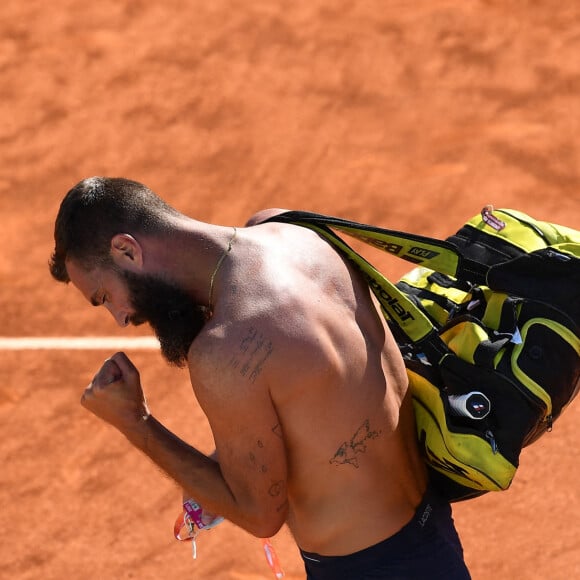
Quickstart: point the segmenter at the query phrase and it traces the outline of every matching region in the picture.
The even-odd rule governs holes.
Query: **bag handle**
[[[455,277],[464,277],[478,284],[485,284],[489,266],[466,257],[459,247],[449,241],[384,228],[326,215],[303,211],[287,211],[265,221],[276,221],[292,223],[299,225],[320,225],[336,229],[377,248],[417,265],[421,265],[438,272]]]

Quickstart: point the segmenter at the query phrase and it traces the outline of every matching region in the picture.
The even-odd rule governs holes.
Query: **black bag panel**
[[[428,470],[430,485],[448,502],[452,503],[459,502],[478,497],[489,492],[485,490],[478,490],[462,485],[429,466]]]
[[[488,273],[487,282],[490,288],[513,295],[551,304],[569,315],[573,321],[576,327],[580,326],[580,260],[571,256],[557,252],[550,248],[546,248],[519,257],[511,261],[493,266]]]
[[[580,374],[580,358],[572,346],[559,334],[545,324],[539,322],[529,326],[523,348],[513,362],[525,375],[544,390],[550,397],[552,401],[552,410],[551,414],[554,420],[559,416],[562,410],[573,398]]]
[[[439,366],[442,379],[448,394],[460,395],[475,391],[480,391],[489,398],[491,405],[491,412],[485,419],[453,418],[456,424],[461,421],[462,426],[478,431],[481,437],[489,440],[490,431],[498,449],[507,460],[517,467],[521,450],[530,433],[536,430],[538,424],[543,418],[544,410],[539,404],[535,404],[525,396],[514,381],[493,369],[478,367],[451,354],[443,358]]]
[[[458,248],[464,257],[471,260],[485,265],[489,267],[498,264],[510,261],[527,253],[508,241],[495,236],[490,235],[484,231],[467,224],[460,229],[457,233],[446,239]]]

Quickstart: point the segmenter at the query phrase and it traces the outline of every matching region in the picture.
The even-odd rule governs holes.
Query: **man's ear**
[[[134,271],[142,268],[143,264],[143,250],[140,244],[131,234],[122,233],[114,235],[111,241],[111,256],[116,265],[124,269]]]

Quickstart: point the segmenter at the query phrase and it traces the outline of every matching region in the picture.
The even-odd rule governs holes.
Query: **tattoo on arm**
[[[279,512],[286,509],[289,505],[289,504],[288,500],[286,500],[276,508],[276,511]]]
[[[264,455],[268,442],[263,439],[257,439],[254,446],[250,449],[247,455],[248,465],[251,469],[267,477],[269,470],[266,457]],[[260,480],[268,485],[267,492],[270,497],[274,499],[278,498],[282,503],[275,508],[277,512],[287,509],[288,501],[285,497],[286,481],[282,479],[274,481],[270,476],[269,481],[262,479]],[[275,435],[281,425],[277,424],[270,429]]]
[[[248,456],[251,466],[262,473],[267,473],[268,469],[267,465],[261,462],[257,457],[261,455],[260,450],[264,449],[265,445],[261,439],[256,440],[256,448],[249,452]],[[276,429],[280,426],[278,424],[272,428],[272,432],[276,433]]]
[[[284,485],[284,483],[281,479],[280,481],[273,483],[269,489],[268,492],[271,497],[278,497],[282,492]]]
[[[352,465],[356,468],[359,468],[359,459],[357,455],[366,452],[367,448],[366,441],[377,438],[381,433],[381,431],[375,431],[370,429],[370,424],[367,418],[353,435],[349,441],[345,441],[338,449],[329,462],[339,465],[348,464]]]
[[[268,471],[268,467],[264,464],[259,465],[258,459],[257,459],[256,455],[252,452],[250,452],[249,455],[250,464],[251,464],[253,468],[254,468],[262,473],[267,473]]]
[[[266,362],[273,352],[273,343],[253,327],[250,327],[247,333],[240,343],[238,352],[233,355],[229,363],[232,368],[239,371],[240,375],[247,379],[253,383],[261,373]]]

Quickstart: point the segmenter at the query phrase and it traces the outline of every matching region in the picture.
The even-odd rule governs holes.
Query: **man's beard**
[[[148,322],[160,342],[162,354],[168,363],[183,368],[187,363],[190,346],[206,322],[206,308],[194,302],[190,296],[182,289],[174,284],[152,275],[139,275],[123,270],[121,274],[127,284],[131,304],[135,311],[130,320],[132,324],[139,325]]]

